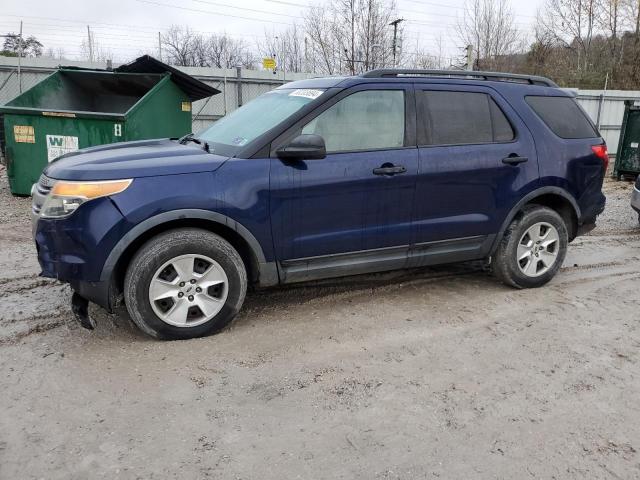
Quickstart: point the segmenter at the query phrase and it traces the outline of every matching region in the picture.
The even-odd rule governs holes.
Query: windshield
[[[197,138],[208,143],[211,152],[222,155],[234,156],[242,147],[277,125],[322,94],[325,90],[313,89],[276,89],[262,95],[217,121],[212,126],[198,134]]]

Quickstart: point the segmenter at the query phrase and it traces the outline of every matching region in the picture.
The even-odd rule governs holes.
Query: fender
[[[567,200],[572,206],[580,225],[581,214],[581,210],[575,199],[562,188],[553,186],[546,186],[537,189],[524,196],[511,210],[503,222],[501,227],[491,247],[489,255],[492,255],[495,251],[505,232],[511,222],[523,206],[535,198],[547,194],[552,194],[560,196]]]
[[[180,219],[195,219],[208,220],[229,227],[239,234],[247,243],[258,261],[260,285],[269,286],[279,283],[275,262],[267,262],[263,250],[255,236],[244,226],[231,218],[217,212],[199,209],[180,209],[162,213],[147,219],[136,225],[121,238],[112,250],[106,260],[102,270],[100,279],[103,283],[109,280],[116,265],[121,256],[128,246],[147,231],[161,224]]]

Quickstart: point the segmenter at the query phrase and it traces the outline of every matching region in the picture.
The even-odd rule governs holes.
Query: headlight
[[[88,201],[98,198],[116,194],[122,192],[132,183],[132,179],[125,180],[105,181],[77,182],[67,181],[57,181],[46,198],[39,214],[45,218],[58,218],[65,217],[73,213],[79,206]]]

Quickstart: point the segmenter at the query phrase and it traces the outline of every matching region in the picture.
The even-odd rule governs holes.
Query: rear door
[[[411,218],[417,168],[417,150],[415,144],[415,105],[411,84],[394,84],[374,85],[368,84],[352,88],[339,94],[304,119],[273,143],[271,152],[299,134],[317,134],[324,138],[327,149],[327,158],[289,163],[276,158],[271,159],[270,205],[275,252],[281,264],[284,281],[296,281],[404,267],[411,237]]]
[[[416,85],[417,129],[419,160],[414,219],[414,245],[410,261],[413,266],[450,261],[466,260],[484,257],[510,208],[521,198],[528,184],[539,177],[535,147],[531,134],[520,118],[507,102],[491,88],[471,85]]]

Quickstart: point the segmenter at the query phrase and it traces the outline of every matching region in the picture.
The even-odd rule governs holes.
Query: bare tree
[[[393,56],[392,34],[393,30],[390,26],[390,22],[396,18],[396,7],[394,3],[385,4],[378,0],[363,0],[361,7],[362,14],[359,15],[358,29],[360,33],[359,49],[362,62],[362,70],[368,70],[384,66],[390,62]],[[403,61],[403,53],[396,44],[396,63],[400,65]],[[402,26],[399,26],[397,39],[401,39],[403,32]]]
[[[626,0],[622,6],[624,16],[629,26],[633,31],[636,37],[640,37],[640,0]]]
[[[600,0],[597,10],[597,18],[600,28],[607,40],[609,53],[604,59],[612,73],[617,70],[618,65],[622,63],[622,57],[621,52],[623,45],[620,34],[624,29],[628,19],[624,15],[625,11],[624,7],[623,0]]]
[[[174,25],[161,36],[161,41],[168,63],[180,66],[197,66],[223,68],[232,68],[238,66],[245,68],[253,68],[255,61],[254,55],[250,51],[247,44],[243,41],[234,39],[226,34],[214,34],[207,36],[194,32],[187,27],[180,27]]]
[[[456,30],[459,39],[465,45],[472,45],[475,54],[477,67],[483,69],[493,69],[500,63],[500,59],[518,52],[522,47],[522,37],[515,24],[514,14],[507,0],[468,0],[465,6],[465,12],[463,18],[457,21]]]
[[[423,69],[442,69],[439,57],[431,54],[426,51],[421,50],[417,50],[412,57],[413,61],[408,65],[410,68]]]
[[[303,29],[295,24],[283,32],[265,32],[264,38],[258,45],[258,50],[263,57],[275,57],[277,64],[277,69],[289,72],[303,72],[310,69],[310,65],[308,65],[308,39],[305,35]]]
[[[640,81],[640,0],[628,0],[623,3],[623,15],[633,33],[632,43],[631,44],[633,53],[630,57],[632,66],[629,70],[633,79],[636,83]],[[623,56],[621,51],[621,53],[621,59]],[[623,35],[623,42],[625,37]]]
[[[168,63],[180,66],[193,66],[197,63],[195,54],[197,39],[197,35],[188,28],[184,28],[174,25],[168,29],[165,33],[161,35],[161,43],[167,59]]]
[[[530,48],[527,57],[527,61],[531,68],[533,74],[543,74],[545,68],[551,61],[552,56],[559,44],[556,36],[545,27],[541,18],[541,12],[538,12],[534,29],[534,41]]]
[[[66,59],[66,53],[64,48],[59,47],[59,48],[54,49],[52,48],[48,48],[43,55],[45,57],[59,60]]]
[[[334,35],[333,22],[329,8],[322,6],[313,6],[307,13],[305,17],[305,27],[309,40],[309,52],[310,56],[313,60],[314,70],[331,75],[340,71],[339,51],[337,51],[333,36]]]
[[[544,14],[539,17],[542,28],[568,49],[576,52],[577,71],[588,69],[590,62],[591,47],[595,32],[597,10],[598,6],[595,0],[547,0],[544,9]]]
[[[231,68],[239,66],[246,68],[254,68],[255,56],[250,52],[247,44],[242,40],[237,40],[232,38],[225,34],[222,35],[211,35],[203,40],[203,52],[204,66],[210,66],[220,68]]]
[[[91,44],[90,46],[87,38],[85,38],[81,41],[80,48],[82,58],[86,60],[93,59],[94,62],[104,62],[114,59],[114,54],[112,50],[104,46],[98,41],[95,38],[92,33],[91,38]]]
[[[318,71],[329,74],[340,73],[356,74],[370,69],[389,65],[391,57],[391,29],[389,24],[395,17],[395,3],[384,0],[339,0],[325,5],[312,7],[305,16],[305,29],[308,40],[307,55]]]

